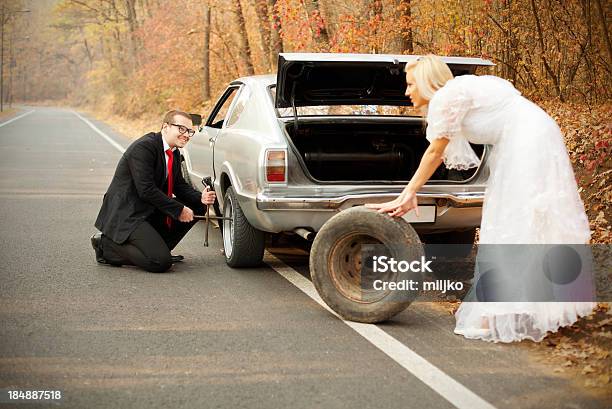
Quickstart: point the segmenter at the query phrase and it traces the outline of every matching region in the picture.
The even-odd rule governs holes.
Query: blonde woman
[[[427,123],[426,139],[431,143],[423,156],[420,165],[409,183],[397,199],[386,203],[366,205],[371,208],[399,217],[417,207],[417,192],[442,162],[450,169],[466,169],[478,166],[480,161],[468,143],[486,144],[492,147],[488,161],[490,174],[485,195],[480,234],[480,244],[588,244],[590,237],[589,225],[577,188],[573,172],[560,131],[555,121],[540,108],[520,95],[510,82],[497,77],[467,75],[454,78],[448,66],[439,57],[428,55],[406,65],[407,94],[415,107],[426,113]],[[573,323],[580,317],[591,313],[595,303],[499,302],[463,302],[456,314],[456,332],[466,337],[498,342],[510,342],[525,339],[540,341],[551,331]]]

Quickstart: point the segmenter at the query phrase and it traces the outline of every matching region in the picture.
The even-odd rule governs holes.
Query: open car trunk
[[[279,55],[276,89],[274,100],[276,109],[291,108],[294,120],[286,125],[287,133],[308,174],[314,179],[323,182],[359,182],[382,183],[405,182],[412,178],[428,145],[424,133],[424,125],[419,121],[394,121],[390,119],[365,121],[350,116],[344,116],[345,120],[327,119],[303,120],[298,113],[299,107],[348,106],[363,106],[367,105],[400,107],[413,105],[405,93],[406,85],[404,69],[406,64],[420,57],[412,55],[294,53],[283,53]],[[477,67],[494,65],[489,61],[478,58],[454,57],[441,57],[455,76],[475,73]],[[462,171],[448,170],[441,164],[430,180],[463,182],[470,179],[478,169]],[[476,154],[482,157],[483,146],[473,146]]]
[[[314,179],[321,182],[362,182],[370,181],[374,183],[406,182],[412,178],[429,143],[425,138],[424,128],[421,122],[396,121],[348,122],[330,123],[329,120],[324,122],[301,122],[296,132],[293,122],[287,123],[286,129],[297,155],[301,158],[306,171]],[[449,170],[442,164],[429,180],[462,182],[470,179],[476,172],[477,168],[461,171]],[[482,158],[484,147],[480,145],[471,145],[477,155]]]

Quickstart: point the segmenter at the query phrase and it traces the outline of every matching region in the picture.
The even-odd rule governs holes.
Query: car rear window
[[[298,116],[405,116],[418,117],[422,116],[418,110],[411,106],[370,105],[321,105],[317,106],[304,106],[296,107]],[[293,117],[293,108],[276,108],[277,117]],[[272,99],[273,105],[275,105],[276,91],[276,87],[273,85],[269,87],[269,93]]]

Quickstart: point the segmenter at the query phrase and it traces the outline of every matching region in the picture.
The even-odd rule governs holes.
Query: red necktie
[[[164,152],[168,155],[167,170],[168,170],[167,183],[168,188],[167,191],[168,198],[172,198],[173,192],[173,174],[172,170],[173,166],[173,152],[170,148]],[[172,223],[172,218],[169,216],[167,216],[166,221],[166,225],[170,230]]]

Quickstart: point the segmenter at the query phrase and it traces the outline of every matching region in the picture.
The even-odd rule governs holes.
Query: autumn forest
[[[497,65],[482,73],[498,75],[511,81],[526,96],[542,105],[561,125],[587,206],[595,240],[610,243],[611,154],[612,47],[610,29],[612,3],[604,0],[172,0],[2,0],[3,61],[2,80],[5,103],[50,103],[92,108],[131,119],[157,115],[172,107],[204,113],[230,80],[241,76],[274,72],[279,52],[320,52],[454,55],[484,57]]]

